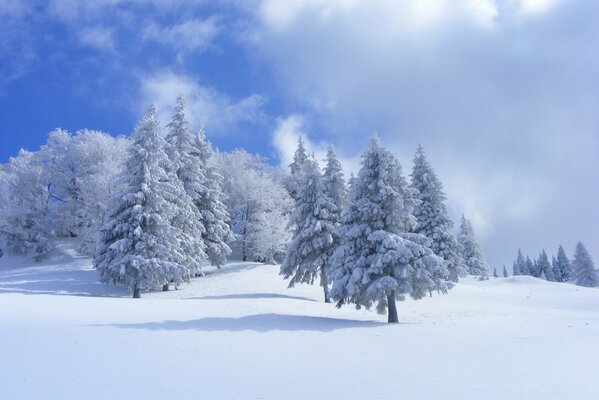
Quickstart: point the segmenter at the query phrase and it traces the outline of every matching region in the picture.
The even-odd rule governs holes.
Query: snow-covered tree
[[[295,201],[299,195],[298,191],[301,184],[302,179],[301,175],[303,170],[303,166],[308,159],[308,155],[305,148],[303,138],[300,136],[298,140],[298,146],[294,154],[292,163],[289,165],[290,171],[290,175],[286,181],[286,186],[289,193]]]
[[[255,213],[253,218],[249,225],[247,236],[247,240],[254,260],[270,264],[276,264],[275,257],[284,254],[291,238],[291,235],[287,227],[289,216],[287,211],[278,207],[274,207],[273,210]]]
[[[494,267],[493,270],[493,276],[494,278],[498,278],[500,276],[498,276],[496,267]]]
[[[211,163],[211,159],[213,155],[213,150],[211,144],[206,138],[203,126],[202,125],[195,138],[196,144],[200,151],[200,156],[206,166],[206,182],[205,186],[208,190],[204,195],[199,205],[203,218],[203,222],[206,230],[202,237],[206,245],[206,250],[212,264],[220,268],[226,261],[227,257],[231,254],[231,250],[228,244],[234,241],[234,236],[231,230],[230,225],[231,219],[228,211],[224,203],[226,198],[222,188],[223,181],[223,177]]]
[[[286,279],[290,279],[289,287],[293,287],[297,283],[312,284],[318,276],[324,291],[325,302],[330,302],[328,291],[329,277],[328,279],[329,260],[332,250],[337,243],[337,224],[335,220],[337,213],[337,207],[325,193],[322,179],[317,162],[313,159],[309,159],[304,162],[300,176],[303,178],[299,181],[294,210],[288,225],[293,228],[293,236],[288,248],[286,256],[281,266],[280,273]]]
[[[527,254],[525,261],[525,265],[524,269],[527,273],[525,275],[535,276],[531,273],[536,270],[535,269],[534,263]]]
[[[482,251],[475,238],[471,223],[462,215],[460,230],[458,237],[458,240],[462,247],[462,256],[466,267],[470,275],[478,276],[481,279],[485,279],[489,277],[489,270],[484,258]]]
[[[538,263],[538,268],[540,272],[540,276],[549,281],[555,281],[556,279],[554,275],[552,266],[544,249],[543,249],[539,256],[537,263]]]
[[[411,214],[413,210],[407,208],[405,200],[397,189],[398,179],[401,175],[400,165],[392,154],[381,146],[377,138],[372,139],[369,149],[362,155],[362,167],[350,192],[348,209],[344,212],[341,244],[334,254],[335,264],[331,272],[332,282],[331,295],[339,307],[347,303],[354,303],[357,308],[376,306],[377,312],[382,313],[388,310],[388,322],[398,322],[396,300],[404,300],[407,295],[415,299],[419,299],[435,290],[445,293],[448,285],[441,277],[447,274],[443,260],[429,249],[430,240],[422,235],[406,232],[403,227],[406,220],[406,213]],[[408,188],[404,187],[404,193],[408,193]]]
[[[553,264],[554,274],[557,281],[562,282],[569,282],[571,275],[571,265],[563,247],[564,246],[559,245],[557,256]]]
[[[332,202],[336,205],[336,214],[339,220],[341,214],[347,203],[347,188],[343,174],[343,167],[336,154],[333,146],[330,146],[327,152],[326,159],[326,164],[323,173],[323,189],[326,196],[330,198]]]
[[[534,277],[541,278],[542,272],[539,264],[538,259],[534,258],[532,261],[532,266],[530,269],[531,275]]]
[[[138,123],[132,136],[132,142],[126,167],[122,175],[124,188],[114,199],[109,218],[103,229],[102,241],[95,259],[95,267],[100,271],[102,282],[126,285],[133,293],[133,297],[140,297],[141,290],[159,287],[172,282],[178,284],[189,278],[190,272],[185,264],[189,261],[185,251],[193,240],[188,234],[172,223],[175,218],[179,218],[187,205],[182,200],[185,193],[180,183],[168,169],[170,162],[164,148],[166,143],[159,135],[159,124],[156,118],[156,109],[152,106],[142,120]]]
[[[54,248],[54,241],[55,235],[51,228],[51,206],[54,199],[54,185],[39,159],[39,154],[21,150],[17,157],[11,157],[8,163],[3,168],[3,173],[0,177],[0,184],[3,194],[3,202],[0,211],[0,237],[7,250],[24,255],[28,251],[33,250],[35,260],[40,260],[48,256]]]
[[[594,287],[599,286],[599,277],[592,258],[585,247],[581,242],[578,242],[576,246],[574,256],[571,264],[572,270],[572,279],[575,284],[579,286]]]
[[[522,253],[521,249],[518,249],[517,257],[515,261],[514,260],[513,270],[513,274],[514,276],[519,275],[529,275],[529,271],[527,265],[526,266],[526,261]]]
[[[281,234],[275,242],[267,243],[259,237],[258,232],[270,232],[274,235],[278,232],[285,232],[285,223],[281,226],[272,226],[278,219],[274,216],[264,216],[273,212],[287,218],[291,214],[292,200],[283,184],[284,177],[280,172],[269,165],[259,156],[252,155],[242,150],[236,150],[229,153],[216,153],[213,162],[224,178],[223,189],[226,196],[225,203],[232,218],[232,229],[238,238],[238,244],[241,248],[242,257],[244,261],[253,255],[257,261],[267,261],[260,254],[271,252],[274,244],[275,255],[282,254],[286,248],[289,233]]]
[[[417,222],[415,233],[420,233],[432,239],[431,249],[436,254],[444,259],[449,273],[447,279],[456,282],[468,273],[463,266],[463,262],[460,252],[460,246],[451,231],[454,225],[448,214],[445,204],[446,197],[443,189],[442,184],[427,159],[422,146],[419,146],[416,153],[411,178],[411,187],[416,190],[416,196],[419,201],[415,207],[414,212]]]
[[[188,257],[187,264],[191,266],[193,275],[202,274],[202,265],[208,258],[205,251],[207,247],[203,238],[206,234],[204,218],[201,208],[204,199],[210,191],[206,186],[207,180],[206,161],[201,158],[201,149],[197,146],[197,142],[191,133],[189,122],[185,114],[185,101],[183,96],[179,96],[171,122],[166,126],[170,129],[165,139],[168,143],[167,150],[173,171],[183,186],[185,194],[182,198],[191,214],[182,213],[180,218],[174,218],[175,225],[186,233],[192,240],[186,244],[190,247],[185,249],[185,253]]]
[[[504,264],[503,269],[503,277],[507,277],[509,276],[508,273],[506,266]]]

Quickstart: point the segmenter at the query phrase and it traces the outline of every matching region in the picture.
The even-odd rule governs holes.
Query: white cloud
[[[91,27],[87,27],[82,29],[78,32],[78,36],[81,43],[95,48],[101,50],[107,50],[111,51],[115,50],[115,43],[113,35],[114,31],[110,28],[102,26],[95,26]]]
[[[209,135],[226,135],[228,130],[241,122],[256,122],[264,117],[261,109],[263,102],[262,96],[255,94],[239,100],[234,100],[210,86],[203,85],[193,78],[186,75],[176,74],[171,71],[163,71],[142,77],[140,91],[141,101],[136,101],[136,107],[144,107],[138,110],[140,113],[144,111],[148,104],[153,103],[158,107],[161,123],[166,124],[170,119],[174,103],[179,94],[184,94],[186,98],[189,118],[196,127],[203,122]]]
[[[293,159],[293,156],[297,148],[300,136],[304,142],[304,146],[309,154],[313,154],[322,166],[325,166],[321,161],[325,160],[328,149],[331,144],[323,141],[313,141],[304,129],[304,117],[298,114],[294,114],[283,118],[279,118],[275,129],[272,136],[272,144],[276,151],[280,164],[280,168],[287,168]],[[352,170],[355,174],[360,168],[360,159],[359,155],[348,156],[340,153],[336,150],[339,159],[343,166],[345,176],[347,180]]]
[[[527,15],[536,15],[544,13],[549,11],[555,6],[556,6],[559,0],[520,0],[520,13]]]
[[[492,25],[493,21],[498,15],[498,10],[494,0],[465,0],[461,1],[449,0],[406,0],[402,1],[390,0],[380,0],[375,2],[366,0],[265,0],[260,3],[259,14],[264,24],[275,30],[283,30],[292,26],[306,16],[321,23],[350,17],[355,18],[355,22],[364,25],[367,29],[394,34],[401,32],[405,29],[412,30],[430,29],[451,20],[460,19],[465,19],[484,26]],[[377,19],[377,24],[371,23],[373,19]]]
[[[599,197],[599,186],[587,183],[597,181],[599,145],[597,110],[599,98],[595,82],[599,72],[599,56],[592,40],[599,32],[596,20],[599,3],[588,0],[572,2],[544,0],[450,1],[343,1],[305,0],[287,1],[263,0],[258,10],[249,45],[266,72],[274,78],[284,100],[302,111],[304,125],[286,119],[279,123],[279,137],[273,137],[287,163],[295,147],[292,132],[304,132],[307,125],[314,136],[323,131],[343,155],[356,157],[365,149],[370,132],[379,131],[382,143],[397,152],[407,173],[411,167],[411,158],[418,143],[423,144],[445,185],[453,216],[468,213],[492,261],[509,263],[510,252],[520,247],[534,255],[543,247],[554,248],[561,241],[593,241],[593,225],[599,224],[599,214],[591,199]]]
[[[217,16],[212,16],[206,19],[191,19],[176,25],[166,27],[162,27],[154,23],[150,24],[143,32],[143,37],[160,43],[167,44],[180,51],[204,51],[210,47],[214,39],[221,29],[218,22],[219,20]]]

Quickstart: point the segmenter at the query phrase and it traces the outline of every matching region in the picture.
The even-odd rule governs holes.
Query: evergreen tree
[[[504,264],[503,269],[503,277],[508,277],[508,272],[506,267]]]
[[[530,268],[531,274],[534,277],[540,278],[542,270],[541,272],[538,261],[535,257],[532,262],[532,268]]]
[[[325,271],[330,271],[334,262],[333,256],[334,252],[340,243],[339,231],[341,224],[343,210],[347,208],[347,187],[344,178],[342,165],[338,158],[332,146],[330,146],[327,153],[326,164],[323,173],[323,189],[325,196],[329,198],[335,207],[334,209],[330,210],[330,219],[335,227],[333,238],[333,242],[328,250]],[[325,301],[329,302],[326,298],[328,295],[327,286],[321,283],[325,289]],[[330,277],[326,282],[330,284]]]
[[[280,270],[285,279],[291,279],[288,287],[292,287],[297,283],[304,283],[313,284],[316,277],[320,276],[320,283],[324,290],[325,302],[330,302],[328,291],[329,280],[328,276],[329,258],[333,248],[337,243],[337,225],[334,219],[337,212],[337,208],[325,193],[322,180],[317,162],[313,159],[309,159],[304,162],[301,174],[302,178],[297,193],[295,208],[290,220],[289,225],[294,227],[293,236]]]
[[[498,276],[496,268],[494,266],[493,271],[493,276],[494,278],[498,278],[500,276]]]
[[[445,204],[446,197],[442,188],[442,184],[426,158],[423,147],[419,146],[415,156],[413,170],[411,176],[411,186],[416,192],[416,198],[419,200],[413,211],[417,221],[415,232],[426,236],[432,240],[431,248],[433,252],[444,259],[449,273],[447,279],[456,282],[467,273],[463,265],[463,261],[460,254],[460,246],[452,233],[453,223],[448,214]]]
[[[308,160],[308,156],[305,148],[303,138],[300,136],[298,140],[298,146],[294,154],[293,161],[289,166],[290,170],[290,175],[286,183],[287,189],[291,197],[296,201],[299,194],[299,188],[301,184],[302,180],[301,174],[303,170],[303,166],[306,162]]]
[[[563,247],[564,246],[559,245],[556,261],[554,264],[554,268],[556,279],[560,282],[568,282],[571,277],[571,265]]]
[[[526,261],[520,249],[518,249],[517,257],[515,261],[515,265],[516,269],[519,272],[516,274],[514,271],[514,275],[528,275],[530,274]]]
[[[133,292],[133,297],[140,297],[141,290],[155,288],[173,282],[178,284],[188,278],[188,271],[184,264],[187,260],[180,242],[185,238],[185,233],[170,223],[179,215],[181,205],[180,199],[185,194],[168,172],[169,159],[164,149],[165,144],[159,135],[159,124],[156,118],[156,109],[152,106],[142,120],[138,123],[132,136],[132,142],[126,167],[121,177],[125,189],[114,198],[112,211],[102,231],[103,235],[98,252],[94,260],[95,266],[100,272],[102,281],[107,283],[124,284]]]
[[[332,146],[330,146],[327,152],[326,163],[323,173],[323,189],[325,193],[337,208],[336,213],[338,217],[339,221],[342,210],[345,209],[347,201],[347,187],[344,179],[342,165],[337,156]]]
[[[599,286],[599,278],[592,259],[585,247],[581,242],[578,242],[576,246],[574,256],[571,267],[572,267],[572,278],[575,284],[579,286],[594,287]]]
[[[483,256],[482,251],[475,238],[471,223],[462,215],[459,235],[458,236],[458,240],[462,247],[462,255],[466,267],[470,275],[478,276],[481,279],[487,279],[489,276],[489,270]]]
[[[196,200],[196,204],[202,215],[202,219],[205,229],[202,238],[206,246],[206,251],[210,260],[211,264],[221,268],[226,262],[227,257],[232,253],[228,243],[235,241],[230,226],[230,215],[224,203],[226,199],[222,189],[223,178],[219,173],[215,167],[210,164],[210,160],[213,154],[212,146],[206,139],[203,125],[194,139],[195,146],[199,151],[199,157],[205,168],[205,182],[204,186],[206,190],[201,197]]]
[[[199,157],[199,150],[195,145],[185,113],[185,102],[183,96],[178,96],[175,111],[170,123],[167,125],[169,131],[166,137],[168,155],[171,162],[170,169],[182,185],[183,193],[180,199],[185,205],[173,220],[173,224],[179,229],[185,232],[190,240],[181,242],[186,258],[185,264],[190,270],[190,275],[200,274],[202,270],[202,264],[206,262],[207,256],[205,251],[206,247],[202,238],[206,231],[201,213],[196,201],[208,190],[205,186],[206,174],[203,161]]]
[[[448,285],[441,277],[447,274],[443,260],[432,252],[428,246],[431,240],[422,235],[405,232],[405,222],[413,211],[410,206],[412,201],[404,199],[399,189],[404,193],[410,192],[402,178],[400,166],[395,157],[380,145],[377,138],[372,139],[369,150],[362,155],[362,167],[351,189],[348,208],[343,215],[341,244],[334,253],[335,265],[331,273],[333,282],[331,294],[339,307],[347,303],[354,303],[359,310],[362,306],[369,308],[374,305],[380,314],[388,310],[388,319],[390,323],[398,322],[396,300],[404,300],[407,295],[415,299],[419,299],[435,290],[445,293]],[[403,180],[404,188],[397,187]]]
[[[533,262],[528,255],[526,257],[524,270],[527,272],[526,275],[534,276],[533,273],[535,271],[535,267]]]
[[[539,256],[538,261],[537,260],[538,265],[539,275],[545,279],[549,281],[556,281],[555,277],[553,273],[553,269],[550,263],[547,255],[544,249],[543,249]]]

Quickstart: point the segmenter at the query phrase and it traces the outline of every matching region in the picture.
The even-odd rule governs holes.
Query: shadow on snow
[[[388,326],[384,323],[373,321],[361,321],[324,317],[278,314],[270,313],[245,316],[236,318],[232,317],[208,317],[194,320],[178,321],[173,320],[130,324],[105,324],[92,326],[111,326],[126,329],[140,329],[158,331],[164,330],[179,331],[189,330],[210,332],[221,331],[239,332],[244,331],[266,332],[273,331],[314,331],[327,332],[344,329]]]
[[[213,295],[197,297],[185,298],[191,300],[213,300],[236,299],[282,299],[301,300],[308,301],[317,302],[317,300],[307,297],[286,295],[274,293],[247,293],[243,294],[235,294],[217,295]]]

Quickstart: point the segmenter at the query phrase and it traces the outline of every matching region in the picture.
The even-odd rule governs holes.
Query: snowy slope
[[[469,278],[445,296],[399,303],[400,324],[389,326],[382,315],[349,307],[338,309],[321,301],[320,287],[303,286],[288,290],[276,267],[249,263],[233,263],[173,292],[144,293],[142,300],[129,299],[122,289],[99,284],[89,259],[79,257],[68,243],[63,243],[55,257],[44,264],[32,264],[11,256],[0,257],[0,399],[354,399],[566,399],[596,399],[599,393],[599,290],[547,282],[527,277],[492,279],[483,283]]]

